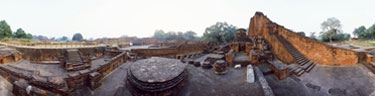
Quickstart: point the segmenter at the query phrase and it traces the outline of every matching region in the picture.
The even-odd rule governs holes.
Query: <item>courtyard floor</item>
[[[276,96],[374,96],[375,84],[375,77],[373,73],[368,70],[365,66],[361,64],[349,66],[331,66],[317,65],[313,70],[308,73],[304,73],[301,77],[290,76],[282,80],[278,80],[275,75],[271,74],[265,76],[269,84],[273,91]]]
[[[187,65],[187,69],[189,73],[188,79],[185,86],[180,90],[179,96],[214,96],[212,95],[219,96],[263,96],[263,91],[257,77],[255,83],[246,83],[246,68],[244,67],[239,69],[229,68],[228,73],[224,75],[217,75],[213,73],[212,69],[203,69],[200,67],[196,67],[192,65]],[[129,67],[134,62],[128,62],[123,64],[113,72],[104,78],[101,86],[93,91],[90,91],[89,88],[84,88],[75,92],[73,95],[80,96],[131,96],[130,92],[129,92],[125,86],[126,73]],[[206,56],[204,55],[193,59],[200,60],[204,60],[201,58],[206,58]]]

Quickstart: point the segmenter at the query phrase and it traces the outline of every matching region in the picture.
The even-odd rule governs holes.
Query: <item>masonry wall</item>
[[[123,52],[114,57],[109,61],[99,65],[99,67],[87,69],[61,76],[60,78],[64,79],[63,83],[64,82],[66,82],[66,86],[60,87],[55,87],[60,85],[54,83],[49,81],[51,80],[47,79],[55,76],[47,76],[45,77],[39,76],[39,72],[26,69],[22,69],[15,67],[0,64],[0,75],[3,77],[15,86],[13,90],[17,90],[12,92],[17,96],[21,95],[26,92],[20,91],[21,90],[25,90],[26,87],[13,83],[18,80],[22,79],[26,80],[25,84],[29,85],[30,84],[34,86],[32,94],[36,94],[39,96],[52,96],[48,93],[59,94],[65,96],[77,89],[84,87],[89,86],[89,83],[95,82],[96,83],[101,83],[100,79],[102,79],[111,72],[112,72],[122,64],[123,64],[128,60],[127,53]],[[98,72],[101,76],[99,77],[99,81],[94,81],[89,78],[88,74],[92,73],[94,72]],[[35,91],[34,90],[34,89],[39,89]]]
[[[202,52],[204,48],[204,45],[202,44],[183,44],[175,48],[156,48],[140,49],[133,49],[131,50],[132,52],[137,54],[138,55],[149,57],[152,56],[175,56],[181,54],[186,54],[198,52]]]
[[[49,61],[58,61],[58,58],[63,56],[64,52],[65,52],[66,48],[55,48],[57,49],[49,48],[43,48],[39,49],[35,48],[28,48],[18,47],[14,47],[15,49],[19,51],[23,54],[23,58],[27,60],[34,61],[32,62]],[[78,48],[78,49],[83,56],[90,56],[90,57],[94,56],[98,57],[103,55],[105,47],[93,47],[89,48]]]
[[[294,59],[292,56],[274,35],[270,34],[267,33],[276,29],[272,28],[268,28],[270,27],[268,25],[270,21],[271,22],[268,18],[259,14],[256,14],[255,16],[251,18],[250,24],[248,32],[249,36],[253,36],[256,35],[264,37],[268,43],[272,46],[272,50],[271,50],[278,59],[286,63],[291,63],[295,60]]]
[[[364,55],[348,49],[339,48],[331,46],[325,44],[298,34],[275,23],[271,21],[265,16],[264,17],[263,13],[257,12],[254,17],[253,16],[250,22],[251,22],[248,33],[250,35],[259,35],[264,37],[271,45],[273,49],[273,51],[279,59],[280,58],[284,62],[288,62],[288,63],[294,58],[289,58],[291,57],[288,51],[286,51],[282,44],[281,44],[273,34],[280,35],[282,36],[288,41],[299,51],[307,58],[319,64],[338,65],[349,65],[356,64],[363,59],[360,55]],[[284,60],[281,58],[286,58],[286,60]],[[272,32],[276,32],[277,33],[272,33]]]

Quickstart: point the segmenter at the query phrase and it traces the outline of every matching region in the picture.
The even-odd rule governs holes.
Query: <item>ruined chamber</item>
[[[126,84],[132,95],[137,96],[176,96],[183,86],[184,86],[188,76],[188,73],[186,69],[186,65],[177,60],[173,59],[164,58],[158,57],[153,57],[148,59],[140,60],[132,64],[128,71],[127,84]]]

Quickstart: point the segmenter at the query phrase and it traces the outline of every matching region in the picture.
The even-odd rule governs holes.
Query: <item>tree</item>
[[[20,29],[17,29],[15,33],[13,35],[14,38],[26,38],[27,35],[22,28],[18,28]]]
[[[21,28],[19,28],[15,31],[17,32],[14,32],[12,37],[15,38],[20,38],[29,39],[33,39],[33,38],[32,34],[28,33],[27,33]]]
[[[171,32],[167,32],[165,38],[165,40],[173,40],[177,39],[177,35],[176,32],[170,31]]]
[[[342,26],[340,21],[337,19],[333,17],[329,18],[321,24],[321,27],[323,31],[319,34],[321,34],[320,36],[323,40],[324,41],[329,40],[327,41],[331,42],[335,39],[334,38],[337,34],[342,32],[341,27]]]
[[[186,39],[183,37],[185,37],[183,32],[177,32],[177,36],[176,39]]]
[[[29,33],[27,33],[26,38],[27,39],[33,39],[33,35]]]
[[[81,41],[83,38],[82,34],[80,33],[75,33],[72,38],[73,41]]]
[[[372,25],[372,26],[367,29],[368,34],[370,35],[372,40],[375,40],[375,24]]]
[[[166,35],[163,30],[155,30],[153,37],[154,38],[164,40],[165,39],[165,35]]]
[[[47,36],[39,35],[33,35],[35,36],[31,36],[35,39],[40,39],[38,40],[43,39],[48,39],[48,37]]]
[[[197,37],[195,32],[191,31],[181,32],[182,31],[175,33],[177,32],[171,31],[170,31],[166,33],[162,30],[155,30],[153,37],[154,38],[162,40],[170,40],[181,39],[192,40],[196,40],[200,38],[198,37]]]
[[[353,31],[353,34],[356,38],[356,36],[360,39],[368,39],[368,35],[367,37],[368,33],[366,31],[366,27],[364,26],[359,26],[361,27],[357,28]]]
[[[306,36],[305,32],[301,31],[302,32],[298,32],[296,33],[302,36]]]
[[[192,31],[186,31],[184,34],[185,38],[189,40],[196,40],[197,39],[196,34],[196,32]]]
[[[62,37],[55,39],[58,41],[68,41],[68,37],[66,36],[62,36]]]
[[[358,36],[359,39],[370,40],[375,40],[375,24],[371,25],[373,26],[370,26],[367,30],[365,26],[360,26],[360,27],[355,29],[353,32],[354,35]]]
[[[216,24],[206,28],[206,29],[203,35],[202,39],[207,40],[221,42],[229,42],[233,40],[236,34],[236,27],[232,25],[230,25],[225,22],[217,22]]]
[[[1,20],[3,21],[0,21],[0,39],[2,39],[6,37],[11,37],[12,36],[12,32],[10,27],[5,20]]]

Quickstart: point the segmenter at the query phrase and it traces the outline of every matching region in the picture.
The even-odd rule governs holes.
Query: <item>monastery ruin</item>
[[[373,72],[375,72],[375,55],[371,49],[352,47],[346,48],[328,45],[298,34],[272,21],[261,12],[257,12],[251,18],[248,30],[241,28],[237,29],[237,35],[231,43],[222,43],[207,41],[193,41],[185,40],[176,42],[144,44],[139,46],[131,46],[123,47],[119,46],[97,45],[57,48],[36,47],[31,45],[26,46],[6,43],[1,43],[0,54],[0,73],[3,84],[1,89],[10,92],[3,95],[19,96],[362,96],[375,95],[375,80]]]

